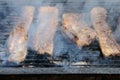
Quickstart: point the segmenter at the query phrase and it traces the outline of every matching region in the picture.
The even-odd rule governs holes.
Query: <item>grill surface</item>
[[[73,62],[72,60],[73,58],[69,56],[65,55],[63,55],[60,57],[56,59],[53,59],[50,55],[44,54],[46,55],[40,55],[34,52],[32,52],[28,54],[24,62],[23,62],[20,64],[24,67],[66,67],[64,66],[72,67],[76,67],[74,66],[79,67],[106,67],[110,68],[111,67],[115,68],[120,67],[120,57],[116,57],[106,58],[101,57],[96,60],[94,60],[90,61],[89,59],[85,59],[84,61],[84,59],[78,62]],[[93,56],[83,55],[86,57],[91,57]],[[83,51],[83,53],[86,53],[86,51]],[[93,52],[94,54],[94,51]]]
[[[67,74],[68,73],[74,74],[79,73],[107,73],[105,74],[114,73],[112,74],[120,73],[120,57],[115,56],[113,57],[106,58],[101,55],[101,52],[98,45],[97,47],[96,44],[91,44],[91,47],[89,46],[84,47],[85,50],[79,52],[79,55],[73,52],[69,51],[68,51],[70,55],[66,54],[63,54],[57,58],[55,58],[46,53],[47,54],[41,55],[43,54],[38,54],[37,52],[32,50],[28,50],[28,53],[25,60],[24,61],[19,64],[21,65],[11,68],[7,68],[1,67],[0,70],[0,74],[33,74],[31,73],[40,74],[38,73],[42,74],[49,73],[49,74],[56,73],[56,74],[58,73],[62,74],[63,73]],[[0,0],[2,7],[0,5],[0,9],[2,9],[5,11],[2,15],[2,12],[0,12],[0,20],[1,18],[0,25],[0,62],[2,63],[3,59],[4,60],[3,56],[7,56],[5,54],[5,42],[13,28],[12,26],[15,22],[15,20],[12,16],[18,16],[15,14],[8,14],[12,12],[12,7],[5,6],[8,4],[4,4],[4,1],[2,0]],[[52,2],[48,5],[55,6],[56,6],[56,4],[63,6],[64,6],[64,10],[60,8],[61,11],[66,12],[81,12],[80,9],[84,8],[76,5],[82,5],[82,3],[78,0],[74,1],[68,0],[56,0]],[[27,3],[25,4],[22,5],[24,5],[28,4],[29,5],[33,5],[35,4]],[[90,50],[88,48],[94,49],[92,51],[88,51]],[[61,21],[60,20],[59,25],[61,25]],[[115,1],[113,1],[113,4],[115,4]],[[44,6],[49,4],[43,4]],[[118,6],[119,8],[119,5],[115,5],[113,6]],[[45,0],[44,0],[44,2],[48,2]],[[96,3],[94,0],[93,3]],[[11,19],[13,19],[12,23],[11,20]],[[115,29],[112,26],[113,30]],[[78,57],[81,57],[79,60]],[[89,5],[90,7],[93,5]],[[6,12],[10,11],[9,12],[9,13]],[[7,16],[5,15],[6,13],[7,15]],[[59,34],[59,29],[58,32]],[[74,54],[76,55],[71,55]],[[76,59],[77,56],[77,61]],[[27,2],[27,0],[25,1]],[[23,3],[19,3],[21,4]],[[61,18],[61,15],[60,16]],[[2,67],[2,64],[1,65]]]

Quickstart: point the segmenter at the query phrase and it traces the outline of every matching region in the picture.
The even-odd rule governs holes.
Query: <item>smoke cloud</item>
[[[67,52],[67,50],[71,50],[70,54],[71,53],[76,53],[71,55],[75,56],[74,57],[79,54],[83,57],[77,57],[77,59],[73,59],[77,61],[87,58],[87,56],[83,58],[84,54],[92,56],[95,56],[90,51],[88,47],[83,47],[81,50],[77,48],[75,44],[74,46],[74,43],[70,42],[63,37],[61,29],[62,23],[62,15],[65,13],[73,13],[71,12],[78,13],[84,13],[85,15],[85,20],[87,23],[89,27],[94,28],[91,26],[93,26],[91,21],[90,14],[91,9],[97,6],[102,7],[104,7],[107,11],[108,12],[106,22],[107,20],[107,22],[111,28],[113,32],[114,37],[115,37],[118,42],[120,41],[120,35],[119,37],[120,29],[120,24],[118,20],[119,20],[120,13],[120,9],[119,5],[120,1],[118,0],[91,0],[71,0],[18,0],[20,1],[12,0],[5,0],[1,3],[0,7],[4,7],[5,8],[4,10],[0,8],[0,28],[5,31],[0,31],[2,37],[0,37],[1,40],[5,37],[6,40],[10,32],[15,28],[12,26],[16,24],[16,20],[17,18],[20,14],[21,9],[25,6],[33,6],[35,9],[32,23],[31,24],[28,32],[28,36],[32,36],[34,37],[34,32],[36,32],[37,24],[36,24],[38,21],[38,12],[40,7],[47,6],[52,6],[56,7],[59,11],[59,13],[58,18],[59,16],[57,30],[54,36],[54,46],[53,53],[54,57],[56,57],[62,55],[62,54]],[[0,51],[1,49],[0,55],[4,54],[5,53],[4,46],[5,42],[4,40],[0,46]],[[91,53],[86,53],[82,54],[82,50],[89,50],[87,51]],[[99,55],[99,50],[96,54],[97,58]],[[4,25],[7,23],[11,23],[11,25]],[[28,47],[33,44],[29,43],[28,45]],[[31,41],[33,40],[29,37],[29,41]],[[96,60],[96,57],[93,58],[91,58]],[[4,34],[7,33],[6,35]],[[90,57],[89,59],[91,59]],[[15,17],[12,17],[13,16]]]

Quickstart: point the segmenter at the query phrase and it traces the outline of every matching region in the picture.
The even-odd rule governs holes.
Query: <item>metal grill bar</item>
[[[44,59],[44,58],[42,59],[40,54],[38,54],[33,51],[33,53],[29,53],[26,57],[25,61],[21,63],[22,66],[27,67],[62,67],[66,66],[71,67],[76,67],[74,66],[79,67],[120,67],[120,62],[119,57],[104,58],[98,58],[98,60],[91,61],[89,60],[85,61],[87,60],[81,60],[78,62],[74,62],[64,55],[58,58],[54,59],[50,56]],[[88,56],[86,55],[84,55],[82,56],[92,57],[88,55]],[[90,52],[85,51],[85,52],[82,52],[84,53],[86,52],[88,53]],[[95,51],[92,52],[95,53]],[[64,58],[64,59],[61,58],[65,57]],[[98,56],[93,56],[96,57]],[[37,55],[37,59],[36,57]]]

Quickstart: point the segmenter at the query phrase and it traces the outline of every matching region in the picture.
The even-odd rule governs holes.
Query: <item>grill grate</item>
[[[43,55],[44,54],[39,54],[35,51],[31,50],[28,50],[28,53],[25,60],[22,63],[21,61],[20,67],[42,67],[40,68],[47,67],[62,67],[66,66],[71,67],[120,67],[120,57],[117,57],[113,56],[115,57],[106,58],[102,57],[101,53],[100,53],[98,45],[97,47],[95,46],[99,44],[95,44],[97,42],[94,42],[94,46],[95,47],[90,46],[90,48],[96,50],[94,51],[86,51],[88,50],[80,51],[78,56],[76,53],[72,52],[68,55],[69,54],[64,54],[59,57],[55,58],[54,58],[48,54],[47,53]],[[7,14],[6,18],[0,21],[0,57],[2,57],[5,52],[4,44],[8,37],[10,32],[12,31],[12,27],[15,22],[16,17],[12,17],[15,16],[17,16],[17,14],[12,14],[14,15]],[[60,6],[61,13],[62,15],[62,12],[66,13],[66,12],[70,13],[71,12],[79,13],[84,10],[79,10],[84,8],[83,7],[78,5],[83,5],[85,4],[80,1],[81,2],[74,2],[74,3],[70,0],[68,0],[68,3],[67,0],[63,0],[63,1],[58,0],[55,2],[51,2],[49,5],[52,6],[58,6],[59,8],[59,4],[61,7],[61,3],[64,8],[63,10]],[[8,9],[7,7],[5,8],[7,13],[9,13],[10,13],[12,6],[9,11],[9,12],[6,10]],[[88,6],[91,7],[92,7],[92,3]],[[113,7],[116,6],[120,6],[118,5],[112,5]],[[0,60],[1,64],[3,60]],[[48,5],[49,4],[42,4],[44,5]],[[75,54],[74,56],[71,54]],[[99,5],[102,6],[102,5],[103,4]],[[109,22],[111,23],[110,25],[113,23]],[[79,56],[80,59],[78,59]],[[95,3],[94,0],[93,2]],[[115,26],[117,25],[116,23]],[[45,0],[47,1],[49,0]],[[79,0],[75,0],[77,1]],[[29,5],[31,5],[30,3]],[[4,5],[3,7],[5,7]],[[86,12],[85,10],[84,12]],[[0,17],[1,19],[1,15]],[[113,28],[115,28],[114,26]],[[77,60],[76,59],[77,56]],[[11,21],[12,20],[14,21]],[[61,25],[61,22],[60,23]]]
[[[21,63],[22,67],[42,67],[40,68],[45,67],[62,67],[66,66],[71,67],[120,67],[120,57],[110,57],[108,58],[100,57],[99,56],[97,60],[94,60],[90,61],[89,59],[85,59],[78,61],[80,62],[74,62],[72,59],[74,58],[67,56],[69,55],[65,55],[67,54],[61,56],[58,58],[51,58],[53,57],[47,54],[47,53],[43,55],[42,54],[38,54],[37,52],[29,50],[25,60]],[[92,56],[84,55],[82,56],[90,57]],[[86,51],[83,51],[84,54]],[[95,52],[94,50],[93,52]],[[94,57],[96,57],[95,55]]]

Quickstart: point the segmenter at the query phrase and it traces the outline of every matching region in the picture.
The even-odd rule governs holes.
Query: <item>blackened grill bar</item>
[[[118,4],[120,1],[115,0],[113,1],[106,0],[100,1],[92,0],[94,1],[84,0],[50,0],[52,1],[44,0],[35,0],[37,1],[31,0],[24,0],[19,1],[19,3],[14,0],[0,0],[0,57],[0,74],[68,74],[66,73],[73,74],[89,74],[87,73],[96,74],[103,74],[101,73],[110,74],[120,74],[120,51],[119,47],[120,43],[119,33],[119,20],[120,14],[119,9],[120,5]],[[20,61],[18,56],[22,50],[24,53],[24,49],[20,49],[21,51],[17,50],[17,47],[25,47],[25,54],[20,56],[25,56]],[[19,31],[21,29],[17,29],[13,26],[23,27],[20,33]],[[6,40],[10,43],[7,47],[8,48],[6,51]],[[12,54],[14,60],[7,58]],[[21,39],[17,40],[17,35],[21,35]],[[11,36],[13,36],[10,38],[11,42],[7,39]],[[23,28],[29,28],[28,31]],[[14,52],[17,55],[14,58]],[[24,10],[21,14],[20,10]],[[13,31],[16,30],[16,33]],[[9,51],[11,47],[11,51]],[[10,52],[10,54],[6,53]],[[27,42],[27,47],[26,45]]]

